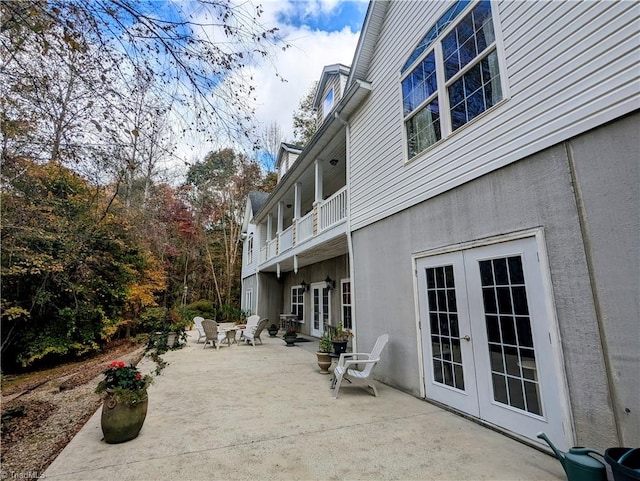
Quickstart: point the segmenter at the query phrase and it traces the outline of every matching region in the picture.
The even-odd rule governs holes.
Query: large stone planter
[[[148,397],[145,390],[144,397],[140,401],[132,403],[125,402],[116,395],[112,393],[108,393],[102,408],[101,425],[105,442],[111,444],[116,444],[128,441],[137,437],[143,425],[146,416],[148,404]]]
[[[317,362],[320,369],[320,374],[329,374],[329,368],[331,367],[332,361],[331,357],[330,357],[329,353],[321,352],[316,352],[317,356]]]

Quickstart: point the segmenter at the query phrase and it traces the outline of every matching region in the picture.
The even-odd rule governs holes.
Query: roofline
[[[337,64],[328,65],[324,67],[320,77],[320,80],[317,86],[313,101],[313,105],[316,106],[320,99],[322,93],[326,84],[326,79],[327,75],[332,74],[343,74],[348,77],[350,73],[350,67],[339,63]]]

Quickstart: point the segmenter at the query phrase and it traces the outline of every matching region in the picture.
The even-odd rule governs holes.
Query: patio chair
[[[205,333],[205,337],[204,348],[206,348],[208,342],[211,342],[213,346],[219,349],[220,345],[226,338],[226,333],[218,331],[218,326],[216,321],[206,319],[202,321],[202,326]]]
[[[334,378],[332,384],[334,391],[334,398],[337,399],[339,390],[342,382],[345,379],[353,384],[359,384],[367,387],[371,387],[375,396],[378,397],[378,393],[372,375],[373,371],[375,367],[380,360],[380,356],[389,338],[388,334],[384,334],[379,336],[371,352],[372,353],[342,353],[334,372]],[[349,367],[356,365],[365,366],[362,370]]]
[[[262,332],[268,323],[268,319],[265,318],[260,320],[255,328],[247,331],[243,332],[243,338],[247,343],[251,343],[255,348],[255,340],[259,340],[261,345],[262,343],[260,336]]]
[[[202,322],[205,318],[197,316],[193,318],[194,325],[198,333],[198,338],[196,342],[199,343],[201,339],[206,338],[206,335],[202,326]]]
[[[256,328],[260,320],[260,316],[255,314],[248,317],[247,320],[245,328],[241,329],[240,332],[240,337],[238,343],[244,340],[245,340],[245,333],[250,332]]]

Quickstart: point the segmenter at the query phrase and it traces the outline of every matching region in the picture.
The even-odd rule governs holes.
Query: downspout
[[[348,250],[349,275],[351,286],[351,305],[352,329],[354,333],[352,351],[358,353],[357,346],[356,309],[356,296],[353,255],[353,245],[351,233],[351,210],[350,155],[350,127],[348,121],[342,119],[337,111],[334,116],[345,128],[345,145],[346,155],[345,157],[346,167],[347,209],[346,230]]]

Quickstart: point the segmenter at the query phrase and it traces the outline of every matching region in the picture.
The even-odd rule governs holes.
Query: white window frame
[[[335,104],[335,91],[333,86],[327,93],[324,97],[323,102],[323,118],[326,118],[330,111],[331,111]],[[329,96],[331,96],[330,103],[329,100]]]
[[[300,285],[295,285],[291,287],[290,311],[290,312],[298,314],[297,306],[302,308],[302,319],[298,319],[299,324],[305,322],[304,316],[305,318],[304,295],[304,288]],[[296,291],[299,290],[300,292],[299,296],[301,296],[301,302],[294,302],[294,291]]]
[[[245,292],[245,310],[251,312],[253,312],[253,289],[247,289]]]
[[[249,234],[249,235],[246,242],[247,249],[246,250],[247,254],[246,259],[246,264],[249,265],[253,262],[254,240],[253,234]]]
[[[482,0],[472,3],[456,17],[454,21],[444,29],[440,33],[430,46],[416,58],[409,68],[399,76],[400,109],[402,122],[403,150],[405,161],[407,163],[419,158],[426,152],[461,130],[494,109],[508,98],[508,94],[506,78],[506,70],[499,26],[498,7],[493,1],[487,0],[490,4],[494,37],[493,42],[446,82],[442,44],[443,39],[455,29],[477,6]],[[452,130],[451,111],[449,100],[449,87],[457,81],[474,67],[483,59],[487,58],[494,50],[496,53],[500,79],[501,99],[478,115],[456,129]],[[404,96],[402,82],[412,74],[431,52],[435,55],[436,77],[437,90],[427,97],[409,113],[404,114]],[[439,102],[440,139],[410,156],[409,151],[407,131],[407,122],[425,109],[436,98]]]
[[[341,323],[343,328],[353,330],[353,312],[352,308],[353,304],[353,292],[351,283],[350,278],[346,278],[340,280],[341,289],[340,293],[341,311]],[[345,308],[349,308],[350,326],[345,326]],[[349,303],[345,303],[345,290],[344,286],[348,284],[349,286]]]

